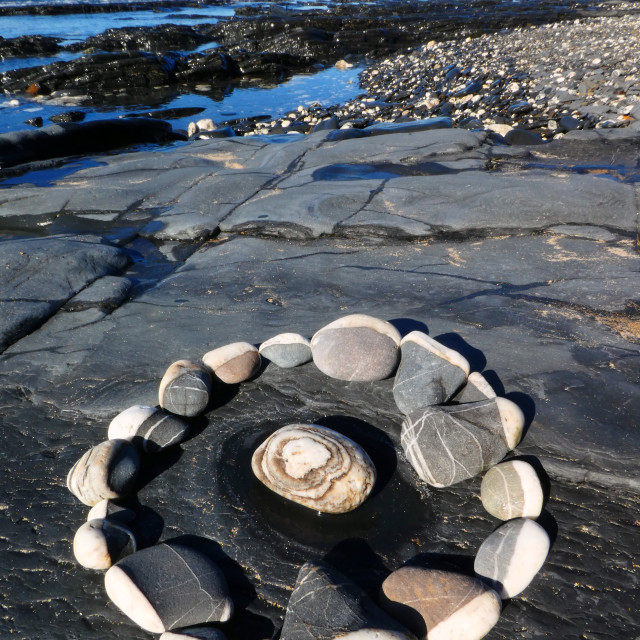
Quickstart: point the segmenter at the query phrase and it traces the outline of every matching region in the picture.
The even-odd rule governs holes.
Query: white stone
[[[474,567],[477,576],[493,586],[503,599],[511,598],[519,594],[529,585],[544,563],[550,549],[550,539],[544,528],[533,520],[526,518],[519,518],[506,523],[493,532],[482,544],[477,552]]]

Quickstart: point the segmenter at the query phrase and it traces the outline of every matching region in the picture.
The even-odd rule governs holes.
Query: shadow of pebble
[[[373,550],[367,541],[362,538],[350,538],[336,544],[323,558],[326,562],[337,568],[343,574],[369,595],[373,600],[377,601],[379,590],[384,579],[389,575],[390,571],[384,564],[381,559]]]
[[[482,371],[487,363],[486,357],[482,351],[472,346],[458,334],[451,332],[436,336],[433,338],[445,346],[456,351],[465,357],[469,363],[471,371]]]
[[[224,626],[224,632],[230,640],[256,640],[272,637],[275,629],[273,621],[262,615],[251,611],[251,604],[258,600],[254,585],[249,580],[242,566],[225,553],[219,543],[206,537],[189,534],[185,534],[173,539],[211,558],[219,567],[225,576],[234,605],[234,615]]]
[[[422,322],[407,318],[399,318],[387,321],[396,328],[403,337],[414,331],[418,331],[429,334],[427,325]]]

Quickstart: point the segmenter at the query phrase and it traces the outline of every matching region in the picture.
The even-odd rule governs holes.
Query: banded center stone
[[[322,444],[311,438],[304,437],[298,439],[289,441],[282,449],[282,456],[285,466],[286,473],[291,477],[298,479],[303,477],[312,469],[322,468],[331,457],[331,452]]]

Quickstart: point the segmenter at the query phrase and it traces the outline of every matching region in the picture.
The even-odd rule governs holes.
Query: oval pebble
[[[255,452],[252,459],[252,469],[257,478],[270,489],[282,496],[297,503],[318,511],[328,513],[342,513],[350,511],[362,504],[372,490],[376,476],[375,468],[366,452],[357,444],[348,438],[328,428],[306,424],[294,424],[283,427],[271,435]]]
[[[550,541],[545,529],[533,520],[526,518],[519,518],[503,524],[484,541],[477,552],[474,567],[477,576],[492,586],[503,599],[514,597],[523,591],[531,582],[542,566],[549,552]]]
[[[310,345],[310,341],[299,334],[293,333],[284,333],[273,337],[261,344],[259,350],[260,354],[281,368],[291,368],[299,366],[312,360],[312,353]]]
[[[311,345],[314,363],[324,373],[330,377],[348,381],[373,381],[385,379],[394,373],[399,363],[401,336],[394,326],[388,322],[362,314],[354,314],[339,319],[320,329],[312,338]]]
[[[160,407],[176,415],[187,417],[197,416],[204,412],[209,403],[211,388],[211,376],[207,369],[199,365],[186,360],[181,360],[174,363],[168,368],[161,381],[159,391],[159,401]]]
[[[215,375],[218,379],[227,384],[237,384],[246,381],[257,374],[261,366],[261,357],[255,346],[245,342],[237,342],[220,347],[210,351],[203,356],[203,362]]]
[[[414,567],[402,567],[389,575],[383,583],[380,598],[382,608],[402,623],[419,638],[427,638],[431,640],[478,640],[486,635],[498,621],[501,610],[501,602],[496,592],[489,588],[481,581],[465,575],[443,571]]]
[[[115,522],[103,519],[93,519],[84,523],[76,532],[73,543],[73,550],[75,558],[84,568],[99,570],[107,569],[121,558],[136,551],[136,541],[131,531],[123,525]]]
[[[75,496],[88,506],[93,506],[105,499],[115,499],[125,497],[133,488],[139,472],[140,460],[137,450],[131,443],[125,440],[108,440],[97,445],[86,452],[75,464],[67,475],[67,487]]]
[[[178,417],[165,413],[154,407],[139,405],[135,405],[123,411],[114,418],[109,425],[108,434],[109,439],[124,439],[140,445],[141,449],[146,452],[156,452],[173,445],[179,444],[187,437],[189,430],[189,425]]]
[[[535,519],[539,516],[542,510],[544,500],[542,487],[538,476],[534,468],[526,462],[521,460],[513,460],[493,466],[485,475],[481,484],[481,500],[486,511],[495,517],[504,520],[522,517]]]

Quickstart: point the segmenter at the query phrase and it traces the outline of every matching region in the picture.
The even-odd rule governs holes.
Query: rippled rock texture
[[[403,336],[417,329],[462,354],[499,395],[518,404],[527,418],[526,434],[512,455],[544,466],[548,499],[540,519],[552,542],[547,562],[522,594],[508,601],[488,640],[555,638],[633,637],[638,600],[635,551],[640,510],[638,488],[640,337],[638,321],[637,185],[632,179],[639,140],[630,132],[577,132],[549,145],[516,149],[495,145],[487,134],[458,130],[395,132],[388,128],[383,135],[335,140],[327,132],[276,144],[261,138],[200,141],[165,152],[103,156],[49,170],[44,181],[35,171],[0,192],[2,319],[21,309],[28,326],[17,319],[2,326],[2,449],[10,462],[1,467],[0,533],[7,545],[0,586],[3,599],[2,634],[35,638],[148,638],[107,601],[101,576],[76,565],[71,542],[88,511],[64,487],[66,473],[83,453],[106,438],[109,422],[127,406],[157,404],[159,382],[172,361],[198,361],[209,348],[242,341],[257,345],[278,334],[292,332],[308,337],[337,317],[362,312],[391,322]],[[318,558],[337,569],[375,600],[384,578],[404,564],[473,574],[473,559],[481,544],[501,523],[481,508],[481,476],[441,490],[420,483],[400,449],[401,415],[393,400],[393,379],[351,383],[326,377],[311,363],[287,370],[270,363],[251,381],[216,389],[208,411],[191,420],[191,438],[145,462],[131,506],[139,516],[131,525],[141,548],[183,534],[210,538],[237,612],[221,627],[229,640],[277,638],[300,566]],[[274,430],[291,423],[315,423],[350,437],[367,451],[379,475],[373,492],[357,510],[332,518],[288,502],[263,487],[250,471],[253,452]],[[104,278],[122,278],[131,288],[99,287]],[[582,171],[586,157],[598,168]]]

